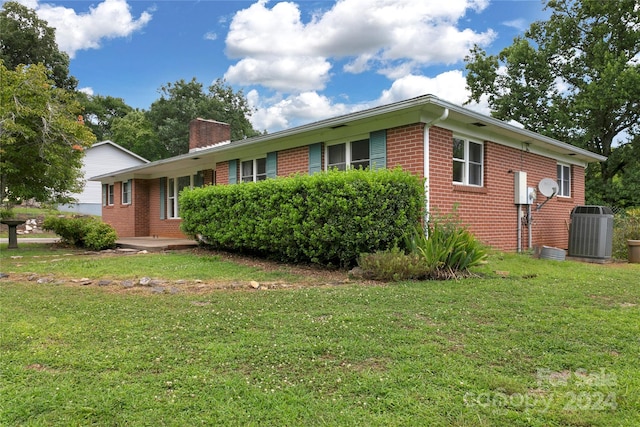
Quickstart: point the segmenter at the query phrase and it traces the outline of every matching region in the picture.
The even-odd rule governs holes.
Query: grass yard
[[[492,254],[476,278],[445,282],[361,283],[346,280],[346,273],[329,273],[191,252],[118,256],[88,256],[43,245],[22,245],[18,251],[9,251],[0,246],[0,271],[10,275],[0,280],[0,425],[15,426],[187,426],[200,425],[311,426],[315,425],[542,426],[638,426],[640,417],[640,264],[595,265],[532,259],[528,255]],[[146,287],[124,288],[118,284],[81,286],[70,281],[74,277],[114,279],[161,277],[169,281],[179,292],[154,293]],[[252,281],[281,284],[278,289],[259,290],[217,286]],[[30,273],[55,280],[42,284],[25,279]]]

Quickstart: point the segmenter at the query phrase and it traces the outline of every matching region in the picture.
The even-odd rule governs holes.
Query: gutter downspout
[[[423,149],[424,153],[423,166],[424,186],[425,202],[425,210],[423,219],[425,227],[424,228],[425,234],[429,233],[426,226],[428,222],[430,209],[429,185],[430,163],[429,148],[430,144],[429,137],[429,131],[431,127],[447,119],[449,114],[449,108],[445,107],[441,116],[429,122],[425,123],[423,133]]]

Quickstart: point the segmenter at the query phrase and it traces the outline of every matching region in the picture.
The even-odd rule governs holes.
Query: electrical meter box
[[[530,191],[527,186],[527,173],[523,171],[515,171],[514,174],[514,204],[521,205],[525,205],[532,204],[533,199],[530,195]]]

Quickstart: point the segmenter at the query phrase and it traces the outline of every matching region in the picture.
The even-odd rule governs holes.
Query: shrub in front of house
[[[102,250],[115,247],[115,243],[117,239],[117,235],[113,227],[93,217],[76,217],[50,216],[44,219],[43,228],[46,230],[52,231],[60,237],[63,243],[92,250]]]
[[[311,175],[300,175],[237,185],[211,186],[184,191],[180,195],[182,230],[188,235],[199,238],[214,248],[262,255],[289,262],[311,262],[324,265],[345,266],[354,265],[360,253],[389,249],[395,246],[404,247],[407,229],[412,231],[421,218],[424,195],[421,179],[400,169],[384,170],[374,171],[365,170],[333,171]]]
[[[630,208],[623,212],[615,215],[614,220],[612,257],[619,259],[627,259],[628,255],[628,240],[640,240],[640,207]]]
[[[425,233],[421,225],[417,226],[406,245],[406,252],[394,248],[369,254],[361,254],[358,263],[363,272],[364,277],[377,280],[394,281],[417,279],[447,279],[470,276],[470,268],[480,265],[486,259],[486,250],[454,215],[440,217],[432,215],[428,224],[428,233]]]

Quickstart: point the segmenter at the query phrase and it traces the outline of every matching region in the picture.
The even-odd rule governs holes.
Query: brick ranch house
[[[584,204],[585,184],[585,168],[588,163],[606,160],[602,156],[506,123],[447,102],[431,95],[419,97],[341,116],[274,133],[231,142],[229,125],[199,118],[190,123],[189,153],[91,178],[102,183],[103,193],[102,220],[115,227],[119,237],[136,237],[151,236],[185,238],[180,229],[179,192],[186,187],[235,184],[291,175],[295,173],[315,173],[335,167],[367,166],[392,168],[398,166],[425,179],[425,205],[428,211],[446,214],[456,209],[458,216],[481,241],[495,248],[511,251],[545,245],[567,249],[570,212],[574,206]],[[558,183],[556,196],[547,200],[539,191],[531,209],[531,230],[526,223],[527,195],[546,177]],[[540,211],[535,208],[545,202]]]

